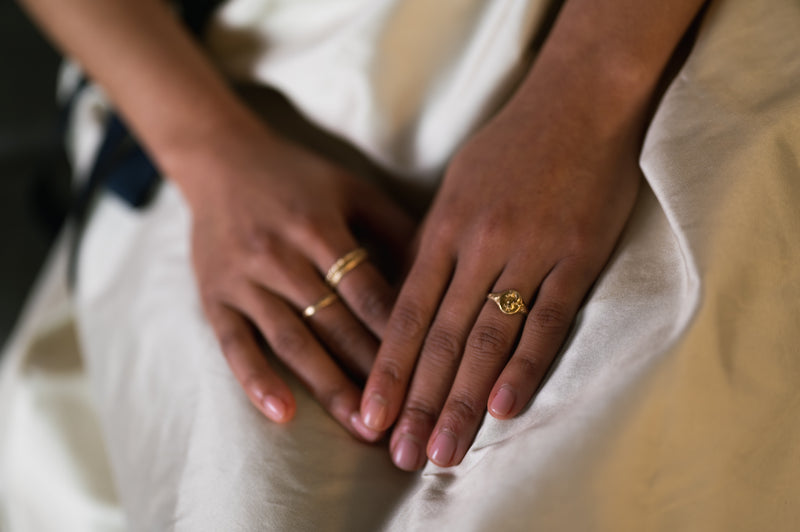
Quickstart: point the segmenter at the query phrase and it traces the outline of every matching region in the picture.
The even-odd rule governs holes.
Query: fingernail
[[[363,410],[363,420],[365,425],[372,430],[381,430],[385,422],[387,414],[387,408],[386,401],[378,395],[372,395]]]
[[[280,399],[274,396],[269,395],[264,398],[262,403],[266,412],[265,412],[268,417],[274,421],[278,422],[283,421],[286,413],[286,406]]]
[[[393,454],[393,461],[398,468],[407,471],[416,471],[420,466],[420,446],[408,436],[401,436],[395,447]]]
[[[455,454],[457,443],[453,434],[442,429],[437,435],[431,447],[431,460],[438,465],[445,467],[450,464]]]
[[[495,396],[490,405],[490,410],[492,414],[499,416],[505,416],[509,414],[514,406],[515,398],[514,392],[509,388],[505,386],[502,386]]]
[[[360,436],[366,440],[372,442],[377,441],[381,436],[381,432],[375,431],[366,426],[362,420],[360,414],[357,412],[353,412],[350,417],[350,423]]]

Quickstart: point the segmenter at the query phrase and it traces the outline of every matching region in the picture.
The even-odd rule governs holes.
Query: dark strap
[[[107,189],[114,193],[133,208],[144,208],[154,196],[161,179],[157,168],[129,130],[119,115],[112,111],[107,120],[104,136],[86,183],[79,189],[70,209],[70,216],[74,227],[69,273],[70,284],[74,284],[77,253],[84,228],[87,222],[95,199],[102,190]],[[222,0],[181,0],[174,3],[182,18],[194,36],[200,38],[214,9]],[[78,95],[89,84],[83,79],[67,102],[64,115],[69,115]]]

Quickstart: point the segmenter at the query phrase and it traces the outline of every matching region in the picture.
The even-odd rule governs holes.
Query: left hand
[[[397,422],[389,445],[394,463],[405,471],[423,467],[426,455],[440,467],[459,464],[472,442],[487,408],[495,418],[506,419],[516,415],[527,405],[565,339],[580,304],[607,261],[632,208],[641,178],[638,163],[639,130],[618,134],[596,133],[577,117],[564,113],[553,118],[553,107],[530,106],[502,112],[474,136],[455,156],[422,228],[418,253],[390,318],[382,346],[362,396],[361,413],[366,425],[381,432]],[[486,294],[514,288],[530,308],[529,314],[505,315]]]

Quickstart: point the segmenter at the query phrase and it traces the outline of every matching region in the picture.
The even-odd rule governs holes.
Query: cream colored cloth
[[[189,262],[189,213],[175,189],[166,185],[149,210],[133,213],[112,197],[102,201],[84,239],[74,316],[119,498],[133,530],[798,530],[800,522],[800,182],[800,5],[791,0],[713,2],[705,15],[692,52],[664,96],[648,130],[640,161],[646,182],[618,248],[578,317],[574,331],[541,391],[520,417],[502,423],[488,416],[462,464],[446,470],[429,464],[419,475],[395,471],[385,448],[357,444],[288,376],[298,397],[298,417],[286,426],[270,424],[251,407],[228,370],[200,309]],[[210,43],[234,76],[277,86],[313,121],[345,138],[386,167],[419,182],[431,181],[462,138],[493,109],[529,59],[525,53],[549,6],[535,2],[341,2],[233,0],[221,13]],[[20,370],[34,354],[30,341],[10,354],[21,363],[6,364],[4,389],[32,389],[30,379]],[[451,45],[444,58],[403,55],[410,41],[429,51],[432,32]],[[8,503],[15,491],[5,489],[5,515],[23,514],[46,502],[40,495],[20,510]],[[29,456],[48,456],[47,439],[30,431]],[[4,417],[3,440],[32,422]],[[28,459],[31,472],[59,474]],[[4,479],[10,462],[7,444],[3,451]],[[252,52],[259,43],[270,44],[270,52]],[[35,337],[47,337],[53,329],[42,326]],[[406,14],[415,24],[397,26]]]

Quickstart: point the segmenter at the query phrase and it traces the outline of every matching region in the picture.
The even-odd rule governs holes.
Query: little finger
[[[596,275],[567,264],[559,263],[544,280],[528,317],[518,345],[514,353],[494,385],[488,401],[488,410],[497,419],[508,419],[518,414],[531,399],[565,340],[582,301]]]
[[[299,317],[283,300],[260,288],[253,285],[251,290],[244,290],[239,299],[241,309],[256,325],[277,357],[299,378],[317,400],[339,423],[356,436],[371,441],[378,439],[381,435],[376,432],[366,432],[356,421],[360,397],[360,391],[324,349]]]
[[[221,304],[215,304],[207,309],[206,314],[219,342],[223,354],[232,372],[254,406],[270,419],[280,423],[290,420],[295,412],[296,404],[289,388],[269,365],[264,355],[254,339],[252,329],[243,316],[233,309]]]

